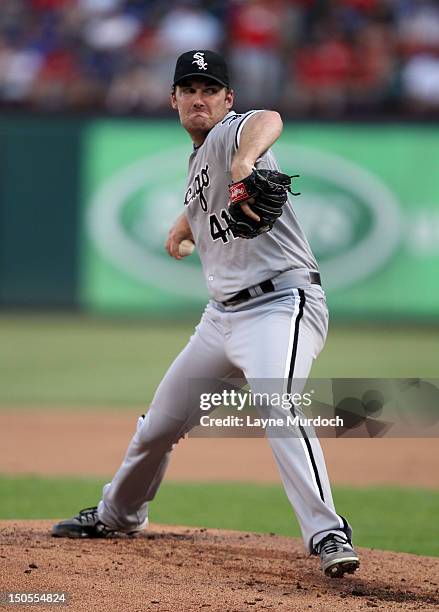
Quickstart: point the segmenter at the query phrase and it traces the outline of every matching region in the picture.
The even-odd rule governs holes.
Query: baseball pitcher
[[[264,379],[279,381],[288,392],[300,392],[326,339],[328,313],[317,264],[293,210],[290,193],[294,188],[288,175],[281,173],[270,148],[282,133],[282,121],[277,111],[253,110],[239,115],[233,111],[234,94],[230,84],[227,67],[222,57],[210,50],[194,50],[182,54],[177,61],[170,101],[194,144],[189,159],[187,187],[183,196],[184,210],[169,233],[166,246],[169,255],[179,260],[187,253],[187,241],[192,241],[198,250],[210,297],[200,322],[185,348],[175,360],[159,385],[147,414],[140,419],[121,466],[110,483],[105,485],[99,506],[83,510],[73,518],[56,524],[51,532],[58,537],[108,537],[116,532],[135,533],[148,525],[148,507],[163,479],[173,446],[199,421],[199,406],[195,408],[188,394],[188,382],[192,379],[211,381],[242,377],[251,382],[253,392],[264,391]],[[358,556],[352,546],[352,530],[346,519],[336,513],[321,447],[312,430],[291,426],[291,436],[267,436],[280,472],[286,494],[298,518],[305,546],[311,554],[320,556],[322,570],[327,576],[338,577],[355,571],[359,565]]]

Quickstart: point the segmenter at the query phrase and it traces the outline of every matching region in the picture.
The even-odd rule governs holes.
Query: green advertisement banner
[[[439,313],[439,188],[437,168],[439,145],[439,126],[361,125],[285,125],[284,133],[274,149],[283,171],[300,175],[297,186],[303,195],[294,199],[295,209],[318,259],[332,315],[370,318],[437,317]],[[81,273],[81,303],[89,309],[161,314],[199,310],[208,298],[197,254],[178,261],[171,259],[164,249],[167,231],[182,209],[187,161],[191,151],[190,139],[176,122],[118,121],[96,121],[86,129],[83,160],[84,198]]]

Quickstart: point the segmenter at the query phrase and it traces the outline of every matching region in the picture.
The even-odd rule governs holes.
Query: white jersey
[[[260,283],[290,269],[305,269],[317,271],[318,266],[294,212],[291,197],[284,207],[282,216],[276,221],[271,231],[252,239],[235,238],[227,227],[229,195],[228,187],[232,181],[230,168],[233,158],[238,148],[241,131],[248,118],[258,111],[253,110],[244,114],[228,113],[223,120],[214,126],[201,146],[195,148],[189,159],[188,183],[184,202],[187,216],[200,257],[210,297],[218,301],[225,301],[243,289]],[[275,158],[270,149],[256,161],[256,167],[280,170]]]

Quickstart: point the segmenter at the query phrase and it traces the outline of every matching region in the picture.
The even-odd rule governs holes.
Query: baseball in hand
[[[186,239],[180,242],[178,248],[180,257],[184,257],[192,254],[195,248],[195,244],[190,240]]]

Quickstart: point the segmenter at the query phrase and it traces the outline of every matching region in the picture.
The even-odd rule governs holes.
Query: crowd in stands
[[[163,113],[168,112],[170,87],[176,56],[190,49],[208,48],[224,53],[231,67],[233,85],[237,96],[237,109],[275,108],[292,117],[335,117],[364,116],[424,117],[439,116],[439,1],[433,0],[201,0],[0,0],[0,108],[22,108],[40,111],[94,111],[114,114]]]

